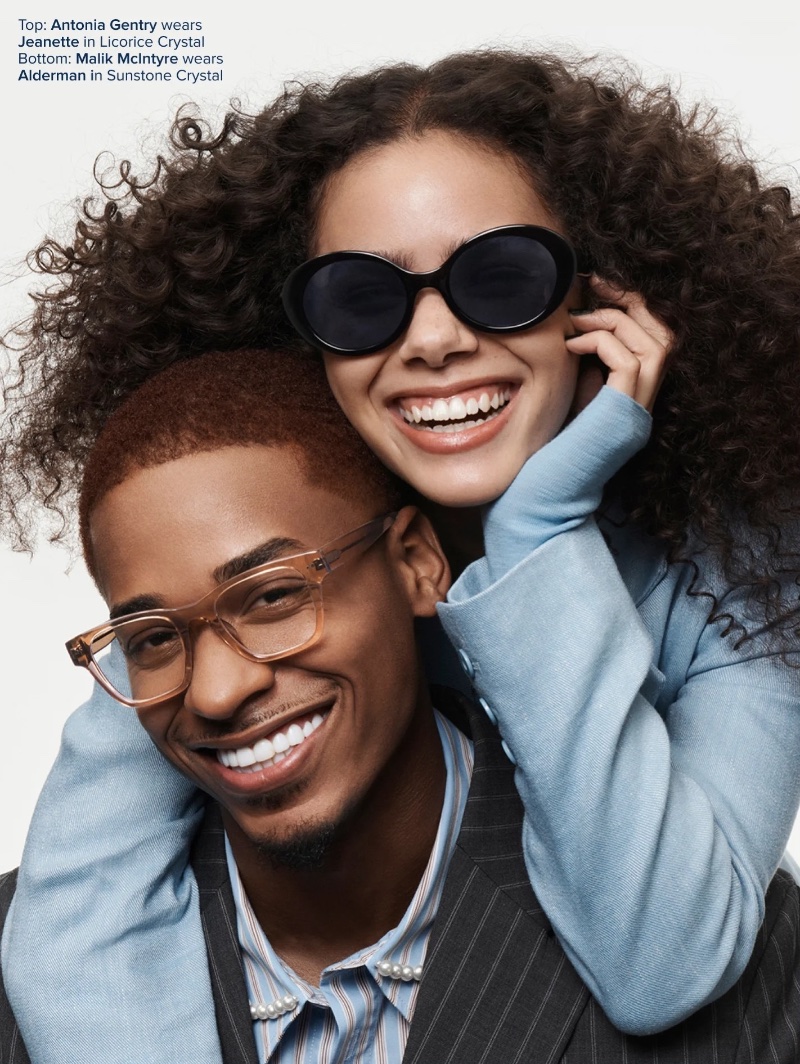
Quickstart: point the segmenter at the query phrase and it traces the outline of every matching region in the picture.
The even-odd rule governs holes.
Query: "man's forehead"
[[[137,473],[110,491],[95,509],[91,522],[92,545],[107,599],[117,604],[142,594],[178,594],[183,583],[200,589],[223,581],[273,558],[323,546],[355,525],[373,516],[366,501],[361,505],[311,481],[293,449],[256,446],[226,449],[187,456]]]

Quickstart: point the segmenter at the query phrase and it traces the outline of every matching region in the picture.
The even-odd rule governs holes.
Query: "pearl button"
[[[465,673],[470,680],[474,680],[475,672],[473,664],[469,656],[462,648],[457,648],[457,654],[463,669]]]
[[[497,722],[496,715],[484,698],[479,698],[478,703],[483,709],[490,722],[496,726]]]
[[[423,969],[421,965],[415,966],[395,964],[387,960],[382,960],[375,966],[379,975],[386,977],[404,981],[419,981],[422,977]]]
[[[501,740],[501,746],[511,764],[516,765],[517,763],[515,758],[507,744],[505,740]]]
[[[267,1004],[259,1003],[260,1004],[251,1003],[250,1010],[251,1016],[253,1020],[258,1020],[275,1019],[287,1012],[291,1011],[297,1007],[299,1003],[298,997],[288,994]]]

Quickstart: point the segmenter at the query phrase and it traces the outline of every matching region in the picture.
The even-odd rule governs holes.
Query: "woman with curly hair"
[[[442,532],[460,574],[440,617],[482,704],[503,735],[526,812],[523,846],[532,885],[572,963],[617,1027],[642,1035],[672,1025],[732,987],[754,949],[766,887],[780,861],[800,797],[800,671],[797,667],[800,273],[798,225],[787,189],[769,185],[708,113],[683,112],[669,88],[648,89],[634,77],[547,55],[482,51],[448,57],[424,69],[402,63],[324,85],[291,86],[255,119],[231,113],[218,136],[205,136],[194,118],[178,118],[171,153],[143,183],[126,166],[101,211],[87,203],[70,247],[49,241],[36,252],[39,269],[55,278],[23,334],[22,379],[10,392],[5,497],[18,511],[28,489],[60,513],[69,504],[83,458],[107,416],[141,382],[168,364],[209,349],[278,346],[322,351],[330,384],[346,415],[385,463],[436,504]],[[64,1059],[64,1045],[104,1041],[104,1060],[131,1060],[129,1001],[143,1005],[133,1024],[142,1059],[183,1060],[182,1016],[211,1030],[213,1005],[185,984],[176,1002],[163,1000],[171,952],[205,963],[190,873],[180,852],[195,830],[196,805],[169,768],[147,778],[154,810],[101,809],[100,787],[141,791],[142,731],[100,695],[74,717],[35,818],[3,955],[9,993],[35,1060]],[[87,890],[112,871],[118,887],[83,911],[82,940],[93,927],[89,978],[56,1016],[49,1001],[15,1003],[41,953],[42,897],[77,921]],[[84,869],[52,862],[46,826],[62,817],[92,838]],[[84,946],[47,926],[46,955],[53,991]],[[121,988],[110,967],[125,972],[125,1023],[110,1009]],[[82,993],[101,1003],[82,1013]]]

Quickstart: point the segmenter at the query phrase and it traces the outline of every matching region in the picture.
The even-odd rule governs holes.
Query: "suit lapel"
[[[501,748],[498,734],[468,700],[443,689],[436,691],[435,704],[470,735],[475,745],[475,765],[464,818],[432,935],[403,1064],[514,1064],[519,1061],[546,1064],[560,1060],[589,993],[567,960],[529,884],[521,849],[522,807],[513,782],[513,770]],[[200,903],[224,1064],[258,1064],[237,935],[235,907],[227,873],[222,826],[217,808],[212,803],[194,847],[192,861],[200,892]]]
[[[201,914],[207,950],[223,1064],[258,1064],[238,939],[235,905],[228,876],[224,845],[224,835],[218,809],[214,803],[209,803],[205,821],[193,848],[192,863],[199,889]]]
[[[522,806],[513,782],[513,769],[503,753],[497,733],[471,703],[450,693],[438,692],[435,704],[471,735],[476,748],[472,783],[456,850],[447,877],[439,913],[435,922],[403,1064],[513,1064],[518,1061],[553,1062],[561,1058],[575,1025],[588,1000],[588,991],[568,962],[530,887],[522,853]]]

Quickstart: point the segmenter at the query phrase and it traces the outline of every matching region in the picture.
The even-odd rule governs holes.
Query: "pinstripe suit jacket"
[[[740,981],[723,998],[668,1032],[643,1039],[624,1035],[613,1028],[569,963],[529,885],[521,849],[522,807],[513,783],[513,771],[488,720],[460,696],[440,691],[435,703],[474,738],[476,764],[463,822],[433,932],[403,1064],[714,1064],[800,1064],[800,890],[786,873],[779,872],[767,893],[766,916],[750,963]],[[200,890],[202,914],[224,1064],[258,1064],[236,932],[236,916],[227,872],[221,823],[213,808],[195,844],[192,860]],[[30,1063],[0,982],[0,1064]],[[0,916],[4,917],[14,890],[15,873],[0,877]]]

